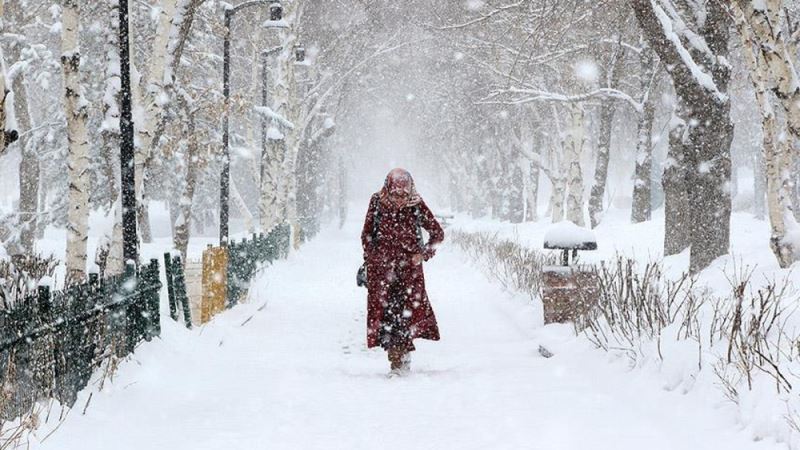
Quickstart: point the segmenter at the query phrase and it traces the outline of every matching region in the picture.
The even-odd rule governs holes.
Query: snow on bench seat
[[[564,249],[587,250],[597,250],[597,243],[594,233],[590,230],[579,226],[570,221],[563,221],[555,224],[548,229],[544,237],[544,249]]]

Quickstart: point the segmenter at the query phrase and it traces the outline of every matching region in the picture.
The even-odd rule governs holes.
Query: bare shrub
[[[542,286],[542,267],[554,264],[558,261],[554,256],[545,254],[512,241],[500,239],[496,233],[469,233],[455,230],[450,233],[450,240],[457,245],[474,260],[481,263],[492,278],[508,290],[515,290],[528,293],[533,298],[538,297]]]
[[[652,262],[646,264],[641,270],[635,261],[619,255],[610,262],[603,261],[596,269],[599,282],[599,297],[594,309],[587,314],[585,331],[590,340],[599,347],[608,350],[613,347],[636,348],[642,339],[658,339],[663,329],[678,320],[682,321],[681,332],[683,338],[695,337],[694,332],[698,330],[697,313],[703,302],[694,292],[694,279],[684,273],[674,281],[665,278],[660,264]]]
[[[757,379],[773,383],[776,395],[785,400],[787,409],[784,418],[790,430],[800,433],[800,403],[797,398],[797,388],[800,384],[800,335],[789,323],[800,304],[800,298],[791,288],[788,279],[752,283],[752,272],[735,267],[729,276],[730,290],[727,294],[715,294],[697,286],[697,279],[684,272],[676,277],[666,277],[661,262],[639,263],[632,259],[619,255],[594,267],[600,283],[597,303],[586,315],[579,327],[591,342],[603,350],[624,352],[634,365],[654,343],[659,359],[664,360],[661,345],[663,339],[690,340],[696,343],[698,370],[713,370],[723,395],[732,402],[738,404],[742,390],[753,390]],[[451,235],[453,241],[469,256],[482,264],[489,274],[506,288],[526,292],[533,298],[538,298],[542,285],[542,267],[556,263],[555,258],[525,247],[515,242],[498,238],[497,234],[454,231]],[[667,327],[678,331],[665,334]]]
[[[9,261],[0,261],[0,310],[6,309],[19,299],[34,294],[38,281],[45,277],[52,277],[59,262],[52,256],[46,257],[36,256],[16,255]]]

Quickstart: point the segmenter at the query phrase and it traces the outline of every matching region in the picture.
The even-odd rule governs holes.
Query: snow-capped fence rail
[[[73,406],[79,392],[87,385],[94,370],[108,357],[123,357],[132,353],[139,342],[160,335],[159,294],[161,286],[158,261],[154,259],[136,270],[130,267],[125,274],[101,279],[95,274],[91,274],[88,282],[71,286],[55,293],[45,283],[39,286],[36,294],[20,299],[10,308],[0,312],[0,421],[11,420],[31,410],[37,402],[54,399],[66,406]]]

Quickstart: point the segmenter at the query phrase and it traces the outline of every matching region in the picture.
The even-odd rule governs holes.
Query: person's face
[[[409,196],[408,192],[401,187],[397,187],[392,189],[389,193],[389,197],[392,202],[397,205],[401,204],[407,200]]]

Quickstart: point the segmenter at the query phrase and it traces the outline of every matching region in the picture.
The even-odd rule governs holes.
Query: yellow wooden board
[[[206,323],[216,314],[224,310],[227,291],[227,271],[228,255],[227,248],[221,247],[208,248],[203,253],[202,286],[201,323]]]

